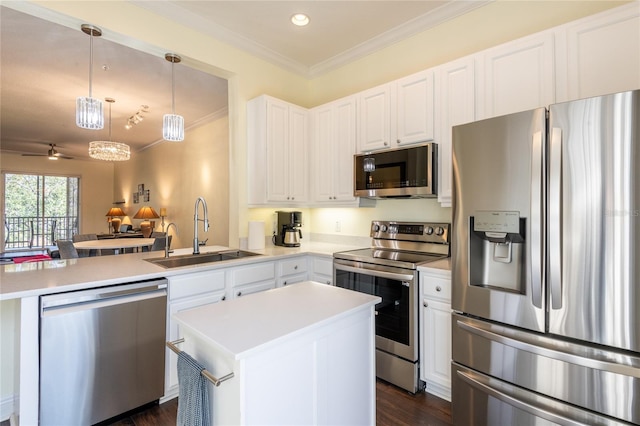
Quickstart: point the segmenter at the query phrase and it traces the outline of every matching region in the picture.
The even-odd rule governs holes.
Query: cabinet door
[[[289,171],[287,175],[287,181],[289,189],[286,199],[291,202],[299,203],[308,201],[309,186],[308,155],[308,110],[291,105],[289,108],[289,125],[287,143]],[[287,168],[286,162],[281,168]]]
[[[356,112],[356,100],[354,96],[336,101],[334,112],[334,146],[333,151],[334,155],[333,162],[333,201],[355,201],[353,188],[354,182],[353,166],[354,164],[354,155],[356,152]],[[327,178],[326,174],[321,173],[320,176]]]
[[[555,102],[554,65],[554,43],[553,34],[548,32],[505,44],[501,46],[483,52],[480,57],[481,64],[478,68],[478,109],[475,119],[482,119],[542,107]]]
[[[422,365],[427,391],[449,401],[451,401],[451,309],[449,304],[425,298],[423,302],[422,329],[423,344]]]
[[[289,148],[288,143],[289,121],[289,107],[287,103],[269,98],[266,107],[267,121],[266,129],[267,137],[267,161],[268,165],[267,172],[267,201],[277,201],[284,202],[288,201],[289,193]]]
[[[390,83],[373,88],[364,91],[359,94],[358,111],[359,121],[358,148],[359,152],[364,152],[381,149],[389,148],[392,137],[391,123],[392,87]]]
[[[433,71],[424,71],[401,79],[396,82],[397,98],[397,127],[396,144],[401,145],[433,140],[434,136],[434,94]]]
[[[313,138],[312,142],[314,155],[310,160],[312,164],[313,175],[312,179],[313,191],[313,199],[317,202],[327,202],[332,200],[334,195],[334,184],[335,174],[332,169],[337,155],[334,151],[334,111],[333,104],[329,104],[314,109],[312,113],[313,121]]]
[[[640,89],[640,9],[637,2],[602,13],[568,24],[557,31],[559,58],[558,92],[558,101],[566,101],[636,89]],[[562,44],[566,36],[566,45]]]
[[[436,71],[440,88],[436,92],[436,120],[438,124],[436,128],[436,141],[438,145],[440,168],[439,167],[438,200],[443,206],[451,206],[452,177],[451,179],[452,163],[451,149],[452,145],[452,126],[473,121],[475,117],[475,94],[474,57],[466,57],[438,67]]]

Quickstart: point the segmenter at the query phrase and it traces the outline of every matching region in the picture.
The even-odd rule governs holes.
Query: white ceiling
[[[486,0],[340,1],[136,1],[132,3],[214,37],[294,72],[310,77],[321,74],[486,3]],[[75,126],[75,98],[88,95],[89,55],[89,37],[76,28],[60,25],[2,6],[0,10],[0,58],[2,65],[0,96],[0,149],[5,152],[46,154],[49,143],[55,143],[61,153],[83,159],[88,159],[88,141],[109,139],[108,106],[105,106],[105,129],[101,131],[84,130]],[[110,97],[116,100],[112,107],[112,140],[129,143],[134,153],[161,141],[162,115],[171,112],[171,64],[158,55],[142,52],[99,37],[94,39],[93,96],[100,98]],[[226,81],[183,64],[176,64],[175,69],[176,95],[176,113],[184,116],[186,128],[199,125],[226,108],[228,98]],[[144,121],[130,130],[123,129],[128,117],[135,113],[142,105],[148,105],[150,111]],[[307,27],[297,27],[290,23],[290,16],[300,12],[309,14],[311,22]]]

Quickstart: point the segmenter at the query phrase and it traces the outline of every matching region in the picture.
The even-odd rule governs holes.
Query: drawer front
[[[232,270],[231,272],[232,276],[232,285],[234,286],[270,280],[275,280],[275,266],[273,262],[266,263],[262,263],[250,265]]]
[[[420,276],[421,289],[422,293],[425,297],[437,299],[448,302],[451,300],[451,280],[439,277],[428,275],[421,273]]]
[[[225,286],[225,273],[222,269],[215,271],[209,271],[183,275],[168,278],[169,284],[169,288],[168,295],[170,300],[197,295],[218,290],[224,290]]]
[[[307,264],[306,257],[298,257],[293,259],[281,261],[279,270],[280,276],[284,276],[303,273],[307,271]]]

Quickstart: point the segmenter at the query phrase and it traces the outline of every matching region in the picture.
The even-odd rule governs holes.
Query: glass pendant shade
[[[163,118],[163,139],[167,141],[176,142],[184,141],[184,119],[182,116],[175,114],[175,87],[174,68],[174,64],[181,62],[181,57],[175,54],[167,53],[164,58],[171,63],[172,79],[172,114],[165,114]]]
[[[86,34],[90,36],[90,50],[89,73],[89,95],[86,97],[78,97],[76,103],[76,125],[81,128],[93,130],[98,130],[104,128],[104,123],[103,104],[101,100],[92,97],[92,75],[93,53],[93,36],[99,37],[102,33],[100,29],[91,25],[83,24],[80,29]]]
[[[165,114],[163,118],[163,139],[169,141],[184,141],[184,119],[182,116],[174,114]]]
[[[126,144],[117,142],[105,141],[92,141],[89,146],[89,154],[91,158],[108,161],[125,161],[130,159],[130,147]]]
[[[76,104],[76,123],[78,127],[93,130],[103,129],[104,125],[103,103],[99,99],[88,97],[78,97]]]

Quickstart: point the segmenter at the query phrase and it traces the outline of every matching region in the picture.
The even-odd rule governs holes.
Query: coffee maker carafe
[[[302,236],[300,228],[302,224],[301,212],[297,211],[288,212],[282,211],[277,211],[277,233],[274,237],[274,244],[279,246],[290,247],[299,247]]]

